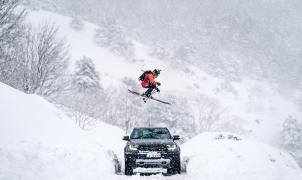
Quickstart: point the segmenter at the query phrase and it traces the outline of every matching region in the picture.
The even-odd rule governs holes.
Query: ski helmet
[[[153,72],[155,75],[159,75],[161,70],[157,69],[154,69]]]

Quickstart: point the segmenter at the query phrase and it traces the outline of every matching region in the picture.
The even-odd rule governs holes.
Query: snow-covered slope
[[[85,131],[85,133],[91,141],[95,146],[101,146],[109,149],[113,151],[118,157],[121,161],[123,158],[123,149],[125,145],[125,141],[122,141],[122,137],[126,134],[119,128],[105,123],[98,123],[98,125],[92,129]]]
[[[1,83],[0,88],[1,103],[0,104],[1,117],[0,136],[0,144],[4,146],[10,143],[18,143],[22,141],[33,142],[38,142],[52,146],[76,146],[85,142],[81,133],[81,130],[74,125],[72,121],[53,105],[48,102],[44,99],[36,95],[28,95],[20,92],[6,85]]]
[[[229,133],[203,133],[183,145],[183,152],[190,160],[187,168],[188,170],[188,176],[194,177],[198,179],[225,180],[225,179],[232,180],[297,180],[302,179],[302,172],[301,170],[293,158],[287,153],[267,145],[243,138],[242,138],[237,135]]]
[[[26,20],[33,24],[40,24],[47,21],[56,23],[59,27],[61,36],[65,38],[70,48],[71,57],[72,62],[79,59],[83,56],[87,56],[93,59],[101,76],[101,82],[104,87],[118,87],[122,83],[122,78],[129,77],[135,80],[141,74],[140,69],[148,69],[159,68],[163,70],[161,76],[157,79],[162,83],[160,96],[164,99],[169,91],[174,93],[178,93],[188,99],[195,99],[200,95],[208,97],[218,101],[224,114],[222,118],[228,121],[236,120],[237,124],[243,124],[246,131],[252,136],[257,137],[261,140],[273,144],[277,144],[279,134],[283,121],[290,115],[301,119],[302,114],[294,103],[288,99],[282,97],[274,85],[265,82],[247,79],[243,79],[242,82],[227,82],[221,79],[213,77],[197,68],[190,66],[186,67],[187,71],[176,69],[169,64],[154,58],[149,55],[149,49],[138,42],[134,41],[135,47],[135,58],[141,61],[130,62],[121,57],[115,55],[105,48],[98,47],[94,41],[94,31],[97,26],[86,22],[83,31],[74,30],[70,26],[71,18],[54,13],[43,11],[30,11]],[[199,106],[192,104],[192,107],[196,112],[200,112]],[[197,114],[194,120],[199,120]]]
[[[0,83],[0,116],[0,179],[3,180],[20,179],[24,180],[47,179],[51,180],[58,179],[105,179],[114,174],[114,166],[112,160],[111,147],[113,146],[108,145],[108,141],[119,141],[114,138],[123,132],[111,126],[101,125],[98,129],[103,135],[98,137],[97,132],[85,132],[76,127],[72,120],[54,106],[41,97],[34,95],[27,95],[12,88]],[[105,142],[101,141],[106,138]]]
[[[114,171],[111,154],[108,150],[115,150],[120,154],[125,143],[121,139],[123,132],[118,128],[103,123],[94,129],[89,131],[83,131],[77,128],[68,117],[54,106],[42,98],[35,95],[27,95],[3,84],[0,84],[0,112],[1,116],[0,123],[0,180],[16,179],[29,180],[47,179],[51,180],[62,179],[86,179],[90,180],[105,179],[146,179],[143,177],[127,177],[114,175]],[[197,180],[201,179],[206,180],[218,179],[241,180],[259,179],[268,180],[298,180],[302,178],[302,173],[298,166],[291,156],[284,152],[266,145],[254,142],[229,133],[206,133],[198,136],[189,141],[182,146],[182,155],[190,158],[188,166],[188,173],[184,175],[178,175],[170,177],[164,177],[160,175],[153,176],[147,178],[154,179],[178,179]]]
[[[64,38],[69,46],[70,53],[72,62],[78,60],[84,56],[86,56],[93,59],[97,69],[99,71],[102,78],[102,84],[106,87],[113,85],[118,86],[121,79],[125,77],[125,75],[132,77],[136,77],[142,67],[137,64],[133,64],[126,61],[121,57],[115,55],[105,48],[101,48],[97,46],[94,40],[94,36],[95,30],[97,26],[93,24],[85,22],[83,31],[79,31],[74,29],[70,27],[71,18],[54,13],[49,12],[45,11],[30,11],[27,17],[27,21],[34,25],[40,25],[46,22],[55,23],[59,28],[60,35]],[[148,61],[148,63],[142,66],[148,66],[144,68],[162,67],[160,61]],[[137,55],[136,58],[143,58],[144,54],[140,55]],[[137,43],[137,47],[144,48],[139,44]],[[138,52],[141,50],[137,50]]]

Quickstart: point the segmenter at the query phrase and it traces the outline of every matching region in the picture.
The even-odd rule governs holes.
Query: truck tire
[[[180,160],[176,160],[178,161],[175,161],[172,163],[170,168],[168,168],[168,172],[166,173],[171,174],[181,174],[181,164]]]
[[[132,164],[128,161],[126,159],[125,164],[125,175],[129,176],[133,175],[133,169]]]

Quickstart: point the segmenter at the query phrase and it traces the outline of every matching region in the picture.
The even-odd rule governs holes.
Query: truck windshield
[[[172,139],[170,132],[165,128],[135,128],[131,134],[130,138],[133,139]]]

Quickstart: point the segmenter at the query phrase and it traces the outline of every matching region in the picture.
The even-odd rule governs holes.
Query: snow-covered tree
[[[284,121],[283,126],[283,128],[281,132],[282,142],[285,147],[291,150],[295,150],[302,149],[302,126],[301,122],[297,121],[299,120],[291,116],[290,116]]]
[[[75,118],[76,124],[80,127],[84,129],[96,123],[99,118],[102,118],[105,110],[106,102],[106,98],[102,87],[101,87],[99,74],[96,70],[95,65],[92,59],[84,56],[84,57],[76,62],[75,72],[72,75],[71,73],[69,83],[66,83],[66,86],[68,86],[68,91],[61,95],[58,99],[58,103],[59,103],[71,109],[70,111]]]
[[[18,55],[18,51],[23,47],[19,45],[20,43],[20,39],[22,39],[23,29],[23,20],[25,15],[25,11],[15,11],[18,6],[20,2],[19,0],[5,0],[0,2],[0,81],[12,86],[18,84],[16,81],[15,75],[18,71],[17,69],[18,63],[16,63],[16,59]]]
[[[95,66],[92,60],[88,57],[85,57],[85,55],[82,59],[76,62],[76,70],[73,76],[73,84],[74,84],[77,91],[82,93],[97,92],[101,90],[100,82],[100,78],[98,73],[95,68]]]
[[[172,52],[169,48],[168,46],[167,48],[167,44],[162,42],[157,42],[159,43],[154,43],[152,47],[152,49],[150,53],[150,55],[151,55],[157,58],[164,60],[171,59],[172,57]]]
[[[45,24],[34,29],[25,25],[18,27],[18,32],[20,33],[14,35],[14,38],[1,55],[5,61],[0,71],[2,75],[0,79],[3,82],[18,89],[30,94],[37,94],[48,97],[53,96],[61,91],[63,87],[60,80],[65,74],[68,64],[68,57],[64,41],[57,37],[57,29],[55,25],[51,24]],[[0,49],[4,47],[3,45]]]
[[[194,136],[198,131],[197,126],[195,126],[193,110],[186,97],[184,97],[176,96],[172,94],[167,98],[169,102],[173,103],[173,108],[165,106],[166,117],[168,118],[169,122],[168,124],[171,129],[171,131],[175,134],[181,135],[183,140],[186,140]]]
[[[73,17],[70,23],[70,26],[74,29],[80,31],[84,29],[85,25],[82,19],[83,18],[78,17],[80,16],[77,16]]]
[[[104,91],[99,82],[98,72],[94,71],[94,66],[89,59],[87,62],[86,60],[90,58],[84,58],[78,61],[78,67],[75,73],[71,74],[69,78],[69,81],[65,81],[67,87],[67,90],[55,99],[56,103],[63,105],[67,110],[71,116],[75,119],[76,123],[80,128],[85,129],[90,127],[94,125],[101,119],[105,119],[107,110],[108,100]],[[84,59],[86,59],[85,62],[81,61]],[[87,63],[89,66],[87,67]]]
[[[58,6],[61,13],[72,16],[74,14],[79,15],[85,19],[101,26],[100,19],[104,19],[108,17],[114,18],[123,27],[130,29],[123,34],[127,37],[136,37],[139,41],[149,45],[156,43],[167,47],[166,42],[171,42],[172,45],[167,49],[173,54],[178,54],[182,56],[184,48],[179,49],[180,46],[191,47],[195,47],[195,52],[194,59],[184,58],[195,65],[200,67],[214,75],[231,80],[241,80],[236,74],[240,76],[248,76],[259,79],[263,78],[284,84],[296,87],[301,79],[300,73],[302,68],[301,54],[298,47],[302,47],[302,38],[298,35],[301,31],[301,20],[300,1],[295,0],[287,3],[283,0],[269,1],[256,1],[245,3],[241,3],[238,8],[238,0],[230,0],[226,2],[222,2],[206,0],[201,3],[200,0],[194,0],[186,1],[180,0],[150,1],[142,3],[141,1],[127,1],[113,0],[109,1],[103,0],[31,0],[33,6],[39,6],[43,8],[52,9],[52,3]],[[158,48],[160,54],[165,55],[164,50]],[[100,34],[99,39],[107,38]],[[280,16],[280,11],[286,12]],[[240,59],[240,63],[235,62]],[[230,52],[229,56],[226,52]]]
[[[124,56],[129,59],[133,57],[134,52],[134,48],[132,42],[127,38],[125,34],[125,30],[123,28],[118,22],[113,19],[106,19],[106,20],[99,23],[99,28],[95,30],[95,41],[99,46],[106,47],[110,48],[113,52],[119,55]]]
[[[20,0],[3,0],[1,1],[0,2],[0,41],[1,45],[0,48],[3,49],[5,45],[10,44],[8,43],[15,39],[14,35],[16,35],[14,33],[18,32],[18,27],[22,21],[25,14],[25,12],[24,10],[18,13],[15,12],[16,9],[20,2]]]
[[[219,129],[219,123],[221,119],[222,113],[223,115],[223,110],[218,101],[214,99],[209,98],[203,95],[196,98],[196,101],[194,101],[195,107],[197,109],[196,120],[196,125],[199,132],[212,131],[218,129]]]
[[[59,91],[62,86],[59,85],[61,81],[60,80],[66,72],[68,64],[68,56],[65,43],[62,39],[58,39],[57,34],[58,29],[55,25],[51,24],[45,24],[40,26],[37,34],[33,33],[29,34],[26,40],[26,53],[24,58],[26,62],[27,72],[26,77],[28,78],[24,87],[24,91],[31,94],[39,94],[45,96],[50,96]]]

